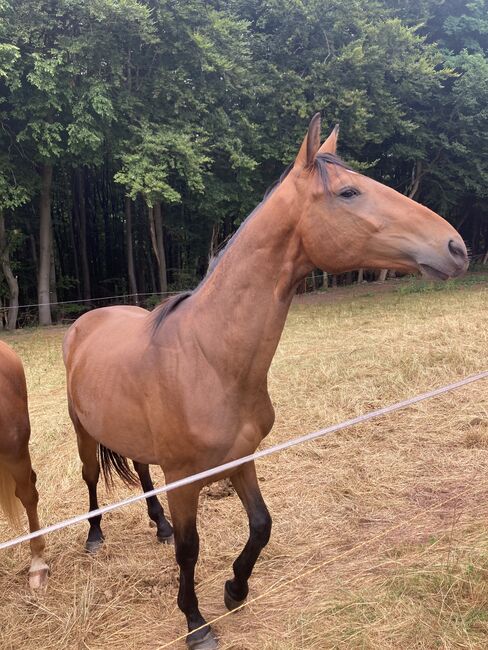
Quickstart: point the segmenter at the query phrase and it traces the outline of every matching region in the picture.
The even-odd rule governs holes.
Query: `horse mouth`
[[[442,280],[446,280],[451,276],[435,268],[425,264],[419,264],[422,276],[429,279]]]

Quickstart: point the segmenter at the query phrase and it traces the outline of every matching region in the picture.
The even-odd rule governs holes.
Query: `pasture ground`
[[[274,519],[273,535],[252,576],[250,598],[263,597],[215,624],[223,649],[243,650],[488,648],[488,384],[485,380],[458,391],[260,461],[258,467],[263,493]],[[339,298],[303,298],[294,304],[270,374],[270,391],[278,413],[275,427],[263,445],[270,445],[462,378],[488,367],[488,285],[483,277],[436,289],[411,281],[391,285],[393,292],[342,291]],[[172,547],[158,545],[142,503],[111,513],[104,518],[105,547],[95,558],[83,553],[87,524],[57,532],[48,537],[47,558],[52,571],[47,594],[33,597],[27,587],[28,548],[24,545],[0,554],[0,649],[156,650],[184,632],[184,618],[176,607],[177,573]],[[46,524],[86,510],[87,498],[66,405],[60,345],[64,332],[63,327],[1,335],[22,356],[27,372],[33,430],[31,448],[41,496],[40,514]],[[247,522],[237,497],[216,486],[202,495],[199,521],[201,552],[197,572],[200,607],[209,620],[224,613],[223,584],[247,536]],[[101,504],[128,495],[128,490],[118,483],[112,494],[100,487]],[[14,534],[0,521],[0,540]],[[161,474],[154,468],[155,483],[161,484]],[[185,648],[181,640],[171,648]]]

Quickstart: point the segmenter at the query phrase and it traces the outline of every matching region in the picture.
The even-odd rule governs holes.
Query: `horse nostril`
[[[448,246],[449,251],[453,257],[463,258],[462,259],[464,262],[466,259],[466,254],[464,249],[458,244],[453,240],[450,240]]]

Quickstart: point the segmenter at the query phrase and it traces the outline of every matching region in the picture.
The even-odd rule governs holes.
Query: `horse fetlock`
[[[104,542],[104,537],[101,529],[97,528],[91,528],[85,545],[85,550],[89,553],[95,553],[100,550]]]
[[[187,635],[186,639],[187,647],[191,650],[218,650],[219,645],[217,639],[210,626],[205,626],[205,627]]]
[[[225,582],[224,591],[224,602],[228,610],[232,611],[236,609],[242,605],[245,601],[247,597],[249,591],[247,582],[245,583],[239,588],[236,585],[235,580],[229,580]]]
[[[154,520],[156,524],[157,528],[157,537],[160,542],[165,543],[174,543],[173,531],[173,527],[171,525],[163,515]]]
[[[166,535],[160,534],[159,530],[158,529],[157,535],[157,539],[160,543],[164,544],[173,545],[175,544],[174,535],[171,533],[170,535]]]
[[[49,568],[42,558],[33,558],[29,572],[29,585],[31,590],[43,592],[47,588],[49,572]]]

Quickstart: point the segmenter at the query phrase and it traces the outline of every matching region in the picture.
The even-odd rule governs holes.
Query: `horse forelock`
[[[348,164],[343,161],[339,156],[331,153],[323,153],[316,156],[314,163],[314,169],[316,169],[320,176],[324,187],[328,193],[330,190],[330,170],[329,165],[333,165],[354,173],[355,173]]]

